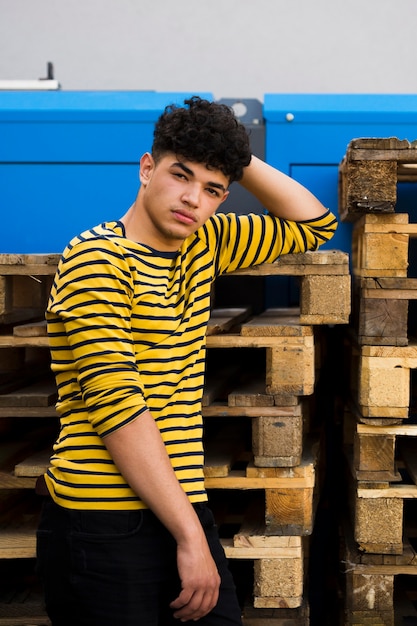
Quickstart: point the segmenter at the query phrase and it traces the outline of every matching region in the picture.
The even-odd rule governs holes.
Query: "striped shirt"
[[[145,409],[150,410],[158,426],[176,475],[192,503],[207,500],[204,486],[201,403],[204,383],[206,329],[210,314],[210,298],[213,281],[222,274],[253,265],[276,260],[282,254],[313,250],[332,236],[336,228],[336,218],[328,212],[320,218],[297,223],[263,215],[218,214],[213,216],[174,253],[159,252],[125,238],[123,223],[115,221],[102,224],[72,240],[62,255],[52,289],[46,313],[52,365],[58,389],[57,411],[60,417],[61,428],[45,478],[52,497],[61,506],[74,509],[115,510],[147,508],[118,471],[103,442],[103,437],[138,418]]]

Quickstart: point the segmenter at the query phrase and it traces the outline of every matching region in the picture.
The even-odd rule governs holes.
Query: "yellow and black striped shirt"
[[[64,252],[54,281],[46,314],[52,362],[59,395],[57,408],[62,426],[45,479],[53,499],[63,507],[78,509],[137,509],[145,506],[120,475],[101,438],[137,418],[148,407],[159,428],[177,477],[192,502],[206,501],[203,472],[201,400],[203,391],[206,329],[210,313],[210,298],[212,283],[221,274],[252,265],[274,261],[282,254],[315,249],[332,236],[336,228],[336,218],[329,211],[319,219],[297,223],[262,215],[216,214],[174,253],[163,253],[126,239],[122,222],[105,223],[73,239]]]

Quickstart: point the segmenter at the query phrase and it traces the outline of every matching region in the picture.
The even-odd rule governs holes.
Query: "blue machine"
[[[150,149],[154,124],[164,107],[171,102],[181,103],[190,93],[124,92],[0,92],[0,253],[34,253],[61,252],[71,237],[105,219],[119,218],[133,202],[138,189],[138,161],[143,152]],[[267,161],[304,184],[316,194],[324,204],[336,213],[338,208],[338,166],[351,139],[362,137],[383,137],[394,136],[412,141],[417,138],[417,95],[363,95],[265,94],[263,106],[263,120],[265,139],[265,156]],[[351,230],[350,224],[340,224],[337,235],[325,246],[350,252]],[[400,189],[398,211],[406,200],[408,213],[411,188]],[[202,97],[213,98],[210,93],[201,93]]]
[[[123,215],[135,199],[138,187],[138,163],[142,153],[151,148],[154,124],[166,105],[174,102],[180,104],[193,93],[123,92],[35,92],[0,92],[0,253],[60,253],[73,235],[107,219],[117,219]],[[204,93],[202,97],[212,99],[212,94]]]
[[[338,214],[338,166],[345,154],[350,140],[361,137],[396,137],[413,141],[417,139],[417,95],[313,95],[266,94],[264,100],[264,114],[266,130],[266,160],[305,185],[334,213]],[[322,247],[351,252],[351,225],[341,223],[333,239]],[[397,210],[410,213],[411,199],[417,191],[412,184],[399,185]],[[413,202],[417,210],[417,197]]]

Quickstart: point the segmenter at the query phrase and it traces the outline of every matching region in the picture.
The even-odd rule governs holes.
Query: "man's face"
[[[177,250],[183,241],[205,223],[210,216],[214,214],[219,206],[227,198],[229,181],[221,171],[207,168],[206,165],[189,161],[170,153],[164,156],[156,163],[150,154],[146,153],[142,158],[140,172],[141,188],[139,194],[140,229],[143,234],[142,242],[156,249],[171,251]]]

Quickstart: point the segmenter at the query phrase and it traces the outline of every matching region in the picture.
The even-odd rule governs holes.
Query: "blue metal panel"
[[[346,152],[347,147],[351,140],[360,137],[387,137],[394,136],[412,141],[417,139],[417,95],[329,95],[299,94],[295,95],[265,94],[264,115],[266,127],[266,158],[268,162],[300,181],[313,191],[326,206],[338,215],[338,167]],[[324,247],[337,248],[351,252],[351,227],[347,224],[340,224],[337,235]]]
[[[141,155],[152,146],[154,124],[166,105],[173,103],[180,104],[192,93],[122,92],[0,92],[0,210],[2,227],[0,231],[0,253],[61,252],[71,236],[104,220],[120,218],[134,200],[138,186],[138,163]],[[203,97],[214,99],[210,93],[199,93]]]
[[[99,122],[106,121],[128,122],[132,121],[151,122],[155,121],[165,106],[172,103],[182,104],[185,99],[195,94],[178,92],[128,91],[130,92],[102,91],[88,91],[22,92],[6,91],[0,93],[0,121],[44,121],[48,122],[67,121]],[[212,94],[198,92],[200,96],[212,100]]]
[[[0,185],[2,198],[7,196],[7,204],[3,205],[1,210],[0,249],[1,253],[60,253],[73,236],[103,221],[118,219],[125,213],[134,200],[138,189],[138,164],[47,164],[29,163],[31,164],[0,165]],[[3,206],[7,208],[3,216]]]

